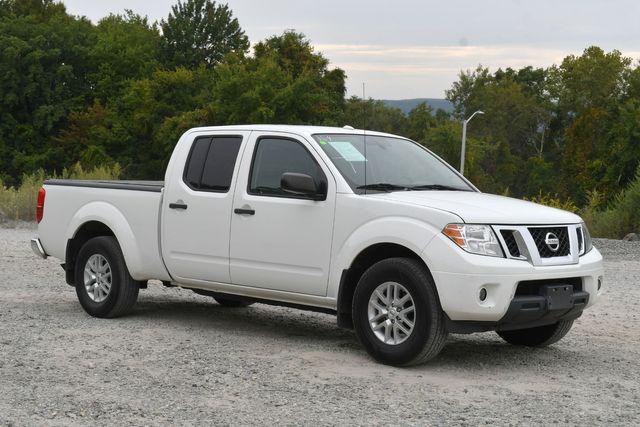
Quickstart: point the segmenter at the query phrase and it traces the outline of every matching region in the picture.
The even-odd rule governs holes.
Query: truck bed
[[[84,180],[62,179],[51,179],[45,181],[44,184],[49,185],[69,186],[78,187],[117,189],[139,191],[161,192],[164,187],[164,181],[123,180]]]
[[[44,182],[46,193],[43,218],[39,225],[39,237],[46,253],[59,259],[65,259],[67,243],[83,224],[93,221],[101,222],[109,228],[117,238],[122,249],[130,272],[136,280],[145,280],[153,278],[168,279],[168,275],[161,259],[159,242],[160,210],[164,181],[79,180],[52,179]]]

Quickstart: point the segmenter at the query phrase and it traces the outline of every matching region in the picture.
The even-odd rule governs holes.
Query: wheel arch
[[[80,248],[91,238],[102,236],[111,236],[115,238],[122,251],[127,269],[134,278],[140,258],[133,233],[123,214],[112,205],[104,202],[95,202],[83,206],[74,216],[66,232],[67,240],[64,269],[66,273],[66,280],[69,285],[75,286],[75,261]]]
[[[386,242],[381,242],[370,245],[359,252],[348,268],[343,270],[341,275],[337,298],[337,317],[338,325],[344,328],[353,329],[352,310],[352,303],[356,287],[363,273],[370,267],[376,263],[385,259],[400,257],[413,259],[421,263],[430,274],[430,270],[424,261],[416,251],[398,243]]]

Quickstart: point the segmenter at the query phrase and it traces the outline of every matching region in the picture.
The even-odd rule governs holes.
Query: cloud
[[[372,81],[371,90],[373,97],[380,93],[379,97],[390,96],[381,85],[388,86],[393,83],[400,96],[410,96],[416,92],[412,87],[419,86],[430,91],[429,96],[441,96],[442,90],[450,85],[461,70],[474,69],[480,64],[493,70],[506,67],[519,68],[528,66],[545,67],[561,63],[566,56],[572,54],[579,55],[583,51],[563,48],[540,47],[528,45],[439,46],[389,46],[373,44],[321,44],[314,44],[315,49],[330,59],[332,65],[344,69],[349,77],[348,83],[349,93],[357,93],[363,80]],[[636,60],[640,57],[640,51],[624,51],[623,54]],[[439,84],[439,92],[434,92]],[[448,85],[443,89],[442,84]]]
[[[385,64],[375,64],[352,62],[344,62],[342,63],[333,63],[334,66],[341,68],[347,71],[353,71],[379,73],[408,74],[442,73],[450,74],[452,73],[456,73],[460,70],[456,68],[430,67],[407,64],[403,65]]]
[[[305,34],[330,61],[333,66],[339,66],[347,72],[349,93],[360,93],[362,82],[367,82],[367,93],[376,98],[397,98],[421,96],[442,97],[444,90],[450,87],[460,70],[472,69],[481,64],[493,70],[499,67],[546,67],[559,62],[568,54],[580,54],[588,45],[597,45],[606,50],[617,48],[634,59],[640,58],[637,42],[640,38],[640,0],[548,0],[526,1],[522,0],[448,1],[403,0],[391,3],[384,0],[335,0],[313,1],[276,0],[260,2],[253,0],[230,0],[229,5],[252,41],[259,41],[292,28]],[[121,13],[128,7],[155,20],[166,17],[176,0],[111,0],[107,1],[63,0],[70,12],[88,16],[95,22],[110,12]]]

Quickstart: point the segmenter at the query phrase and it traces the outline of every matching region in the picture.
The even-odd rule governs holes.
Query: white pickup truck
[[[214,297],[222,306],[241,307],[256,302],[282,305],[337,314],[338,326],[352,328],[370,355],[385,364],[412,365],[434,358],[442,348],[449,333],[467,333],[494,330],[511,345],[545,346],[560,340],[586,308],[595,303],[603,289],[603,261],[580,217],[561,210],[481,192],[445,162],[419,144],[398,136],[349,128],[267,125],[248,125],[190,129],[179,139],[167,168],[164,182],[48,180],[40,191],[37,205],[38,235],[31,243],[36,255],[62,259],[68,285],[74,286],[81,305],[93,317],[116,317],[131,311],[140,290],[152,279]]]

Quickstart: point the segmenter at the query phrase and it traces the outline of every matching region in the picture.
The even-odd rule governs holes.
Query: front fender
[[[133,232],[128,222],[122,212],[113,205],[102,201],[94,201],[82,206],[79,210],[75,212],[68,226],[65,234],[67,241],[73,238],[82,225],[88,222],[93,221],[101,222],[112,230],[119,244],[124,256],[125,263],[132,277],[139,280],[143,271],[142,264],[142,257]]]
[[[335,256],[327,294],[328,297],[337,298],[341,273],[350,267],[357,256],[368,247],[382,243],[391,243],[405,247],[420,256],[425,248],[434,236],[441,232],[436,227],[418,219],[405,216],[390,216],[374,219],[359,226],[344,240]]]

